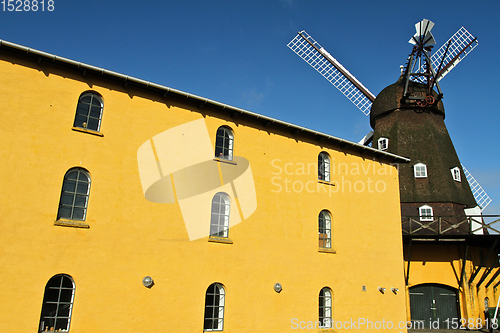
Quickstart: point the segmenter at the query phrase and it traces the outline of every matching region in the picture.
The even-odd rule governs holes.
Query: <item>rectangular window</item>
[[[427,168],[425,164],[420,163],[415,165],[414,166],[414,174],[415,178],[426,178],[427,176]]]
[[[388,148],[388,144],[389,140],[386,138],[380,138],[378,141],[378,149],[381,150],[387,150]]]
[[[419,208],[420,221],[433,221],[433,211],[432,207],[425,205]]]
[[[455,167],[450,170],[452,174],[452,176],[455,181],[461,182],[461,176],[460,169],[457,167]]]

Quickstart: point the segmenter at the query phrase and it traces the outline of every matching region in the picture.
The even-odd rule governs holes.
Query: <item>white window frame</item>
[[[51,329],[53,327],[55,331],[61,329],[61,332],[69,332],[75,293],[75,284],[73,279],[69,275],[63,274],[59,274],[52,277],[46,284],[39,325],[39,332],[45,331],[45,328]],[[70,299],[63,300],[61,299],[63,290],[70,291],[70,295],[66,292],[64,297],[70,296]],[[52,300],[48,297],[54,296],[53,291],[58,290],[57,301]],[[47,313],[47,307],[51,308],[55,305],[56,307],[55,312]],[[66,282],[71,282],[71,287],[65,286],[63,284],[66,279]],[[58,321],[63,321],[63,328]],[[54,281],[54,279],[58,279],[59,277],[60,281]],[[52,320],[52,322],[47,322],[48,320]],[[67,312],[67,316],[63,314]],[[52,292],[51,296],[48,295]],[[51,281],[57,284],[51,283]]]
[[[330,161],[329,154],[325,152],[321,152],[318,156],[318,179],[320,180],[329,182],[330,180]]]
[[[203,331],[222,331],[223,329],[224,318],[225,302],[225,290],[223,285],[219,283],[212,283],[207,289],[205,296],[205,305],[204,324]],[[213,299],[213,304],[207,304],[207,295],[211,295]],[[214,287],[214,292],[209,294],[209,291],[212,286]],[[209,325],[207,325],[207,321],[212,323]],[[216,298],[218,295],[218,302],[216,302]]]
[[[318,220],[318,228],[319,244],[320,248],[331,248],[331,214],[326,210],[322,210],[319,215]]]
[[[414,171],[414,177],[417,178],[427,178],[427,167],[425,164],[421,163],[418,163],[413,166]]]
[[[210,237],[223,238],[227,238],[228,234],[230,214],[230,199],[228,195],[224,192],[220,192],[215,194],[212,200],[211,212],[210,231]]]
[[[384,137],[382,137],[378,139],[378,149],[384,151],[388,150],[389,139]]]
[[[89,91],[80,95],[78,102],[73,126],[76,127],[86,129],[97,132],[99,132],[101,127],[102,117],[104,104],[101,96],[95,92]],[[84,101],[81,99],[87,98],[85,97],[90,97],[90,101]],[[92,124],[90,124],[90,120],[93,120]]]
[[[427,205],[422,205],[424,206],[419,207],[419,213],[420,221],[429,222],[427,221],[432,221],[434,220],[433,215],[433,209],[431,206]]]
[[[91,177],[87,170],[80,168],[72,168],[66,172],[65,176],[64,176],[60,199],[57,220],[61,219],[82,221],[86,220],[89,198],[91,182]]]
[[[332,328],[332,293],[330,288],[324,286],[321,290],[319,294],[319,305],[318,303],[320,328],[326,329],[327,328]]]
[[[224,126],[220,126],[216,132],[215,153],[215,157],[228,160],[233,160],[233,154],[234,136],[232,130]]]
[[[450,169],[453,179],[458,182],[461,182],[461,173],[459,168],[457,167],[453,167],[455,168]]]

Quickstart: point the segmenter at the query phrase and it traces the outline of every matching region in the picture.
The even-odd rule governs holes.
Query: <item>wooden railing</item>
[[[485,234],[500,234],[500,215],[478,215],[476,216],[465,216],[461,217],[453,216],[434,216],[432,221],[420,221],[420,216],[402,216],[402,229],[403,235],[442,236]],[[498,226],[494,224],[498,222]]]

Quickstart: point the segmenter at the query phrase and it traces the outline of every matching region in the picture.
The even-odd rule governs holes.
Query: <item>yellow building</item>
[[[0,40],[0,90],[2,178],[1,206],[0,309],[3,330],[22,332],[50,330],[77,332],[192,332],[215,331],[233,332],[362,331],[406,332],[406,303],[397,164],[407,159],[184,92]]]
[[[434,217],[434,222],[424,224],[411,230],[404,230],[404,252],[406,264],[406,281],[408,293],[408,314],[413,323],[413,327],[449,329],[498,329],[498,323],[492,322],[493,316],[488,310],[494,312],[499,297],[499,293],[497,288],[500,284],[500,273],[498,251],[499,234],[485,234],[463,233],[453,235],[443,231],[447,229],[454,232],[455,228],[444,227],[447,217]],[[453,225],[474,225],[474,218],[469,217]],[[490,232],[494,231],[491,222],[485,225],[484,230]],[[403,228],[408,225],[408,218],[404,218]],[[442,231],[434,234],[433,229]],[[417,220],[412,220],[415,225]]]
[[[498,299],[496,288],[499,284],[498,267],[500,248],[500,236],[489,216],[486,221],[474,197],[444,122],[445,116],[444,106],[437,92],[428,95],[429,87],[421,83],[411,81],[407,69],[395,83],[382,90],[377,96],[371,108],[370,121],[374,132],[373,141],[379,148],[411,159],[411,163],[401,164],[399,170],[399,179],[404,253],[406,262],[406,282],[408,293],[408,317],[421,328],[465,328],[474,329],[492,325],[486,313],[489,307],[493,307]],[[419,97],[425,96],[430,103],[417,102]]]

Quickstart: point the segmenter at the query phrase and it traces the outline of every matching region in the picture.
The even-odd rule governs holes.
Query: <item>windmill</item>
[[[415,24],[416,34],[410,38],[409,43],[413,44],[413,48],[405,66],[402,66],[403,89],[401,101],[404,106],[422,108],[439,108],[443,94],[438,82],[444,77],[477,46],[478,42],[463,26],[445,43],[435,52],[431,54],[435,41],[431,31],[434,25],[431,21],[425,19]],[[372,93],[346,69],[327,51],[305,31],[300,31],[297,35],[287,46],[323,76],[332,84],[358,108],[366,115],[370,115],[372,128],[374,128],[375,116],[370,113],[376,96]],[[460,165],[471,190],[478,207],[473,211],[469,210],[468,215],[475,214],[484,210],[492,200],[486,193],[466,168]],[[377,135],[372,131],[359,142],[365,145],[370,144]],[[426,88],[411,92],[409,86],[418,84]],[[444,120],[444,108],[442,114]]]

